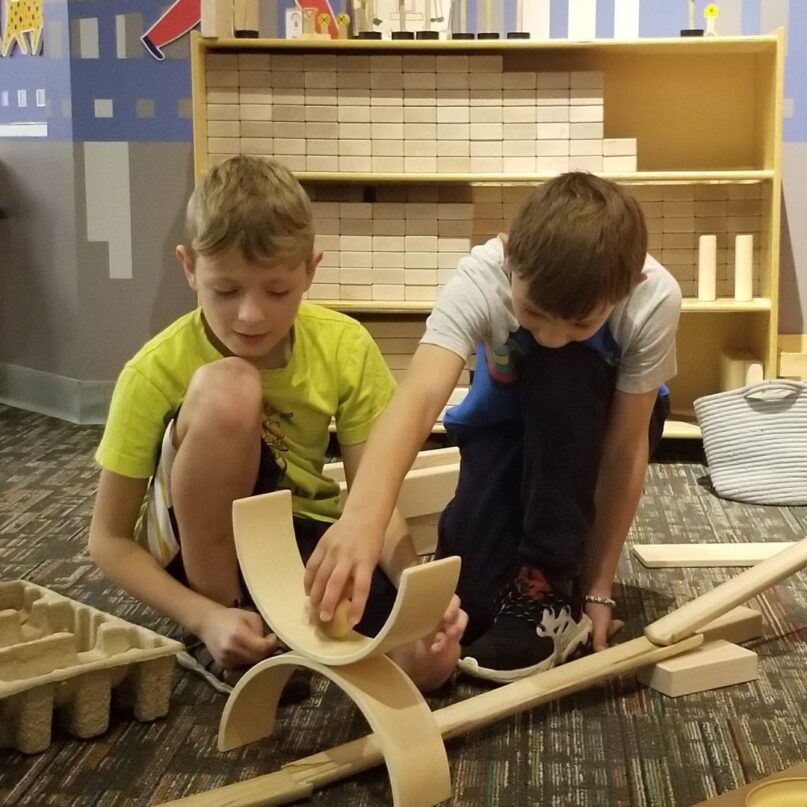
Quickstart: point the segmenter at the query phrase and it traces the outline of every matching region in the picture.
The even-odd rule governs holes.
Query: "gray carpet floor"
[[[456,807],[551,805],[555,807],[685,807],[807,759],[807,576],[802,572],[750,602],[764,614],[764,636],[749,645],[759,654],[760,678],[756,682],[672,700],[638,685],[634,677],[623,677],[464,735],[448,745]],[[137,723],[124,711],[113,711],[109,732],[94,740],[79,741],[55,729],[49,750],[35,757],[0,749],[0,803],[12,805],[116,806],[156,804],[274,770],[284,763],[360,736],[368,728],[350,701],[323,680],[315,681],[313,697],[301,705],[284,708],[274,738],[224,754],[216,751],[216,733],[225,698],[185,671],[176,671],[169,716],[152,724]],[[25,578],[126,619],[176,637],[178,628],[118,591],[95,568],[86,551],[86,539],[97,476],[92,457],[101,429],[74,425],[0,405],[0,566],[3,580]],[[796,541],[807,531],[807,509],[750,506],[721,500],[712,493],[696,446],[664,446],[664,459],[651,466],[642,503],[629,542]],[[618,614],[627,621],[620,640],[640,635],[644,625],[730,577],[736,569],[647,570],[627,551],[619,565]],[[308,803],[340,807],[391,804],[385,770],[380,768],[316,793]],[[429,702],[436,708],[483,691],[476,683],[459,677]]]

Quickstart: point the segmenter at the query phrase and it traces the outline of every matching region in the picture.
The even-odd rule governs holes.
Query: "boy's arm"
[[[275,639],[272,635],[264,636],[260,617],[256,614],[224,606],[184,586],[168,573],[132,536],[147,485],[147,479],[128,478],[105,469],[101,473],[89,536],[89,553],[104,574],[135,598],[179,623],[189,632],[202,638],[217,662],[228,667],[258,662],[275,648]]]
[[[351,622],[355,625],[364,611],[373,570],[379,561],[384,545],[384,536],[395,506],[403,480],[455,386],[466,360],[447,349],[422,343],[416,351],[408,370],[387,408],[376,423],[368,440],[341,518],[325,534],[307,564],[305,582],[313,607],[319,609],[321,619],[329,621],[347,586],[352,590]]]
[[[419,561],[406,520],[395,507],[384,535],[383,543],[378,564],[397,587],[403,572],[406,568],[416,565]],[[361,444],[341,446],[345,475],[349,492],[351,491],[355,477],[366,448],[366,442]]]
[[[645,393],[628,393],[617,390],[613,400],[601,458],[596,493],[596,514],[592,532],[587,544],[581,582],[583,594],[610,597],[621,550],[636,513],[643,487],[648,461],[649,448],[648,435],[650,419],[658,393],[655,389]],[[610,623],[610,607],[592,603],[586,607],[594,623],[594,650],[607,648],[608,631]]]
[[[189,631],[198,635],[209,611],[217,606],[206,598],[179,583],[141,546],[132,537],[139,512],[147,487],[148,480],[130,478],[102,469],[89,534],[88,546],[90,555],[105,575],[135,598],[179,623]]]

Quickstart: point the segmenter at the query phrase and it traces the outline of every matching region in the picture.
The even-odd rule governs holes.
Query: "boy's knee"
[[[214,428],[217,432],[233,436],[244,432],[253,433],[260,425],[262,405],[262,393],[260,375],[256,368],[240,358],[228,357],[201,367],[193,376],[180,412],[180,421],[185,420],[188,427],[194,424]]]

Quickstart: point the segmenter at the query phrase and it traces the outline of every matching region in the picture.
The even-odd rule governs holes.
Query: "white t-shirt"
[[[465,359],[473,353],[478,342],[487,340],[494,349],[503,346],[520,326],[513,312],[510,278],[506,268],[502,242],[496,237],[474,248],[470,255],[461,259],[455,272],[439,295],[426,327],[422,342],[443,347]],[[681,306],[681,291],[675,278],[649,254],[642,269],[646,279],[635,287],[629,296],[615,307],[608,321],[609,329],[622,354],[618,364],[617,389],[631,394],[652,391],[676,374],[675,338]]]

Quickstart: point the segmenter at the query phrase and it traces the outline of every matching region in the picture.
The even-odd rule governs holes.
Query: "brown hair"
[[[640,279],[647,249],[647,230],[643,214],[637,201],[617,184],[588,173],[570,172],[559,176],[539,186],[523,204],[511,226],[507,251],[510,269],[527,284],[530,300],[548,314],[565,319],[578,319],[586,316],[605,303],[614,304],[625,298]]]
[[[314,228],[310,201],[302,187],[289,170],[275,160],[241,155],[226,159],[211,168],[194,190],[187,205],[186,218],[187,246],[193,254],[211,255],[236,246],[249,261],[292,261],[296,263],[311,257],[314,243]]]

